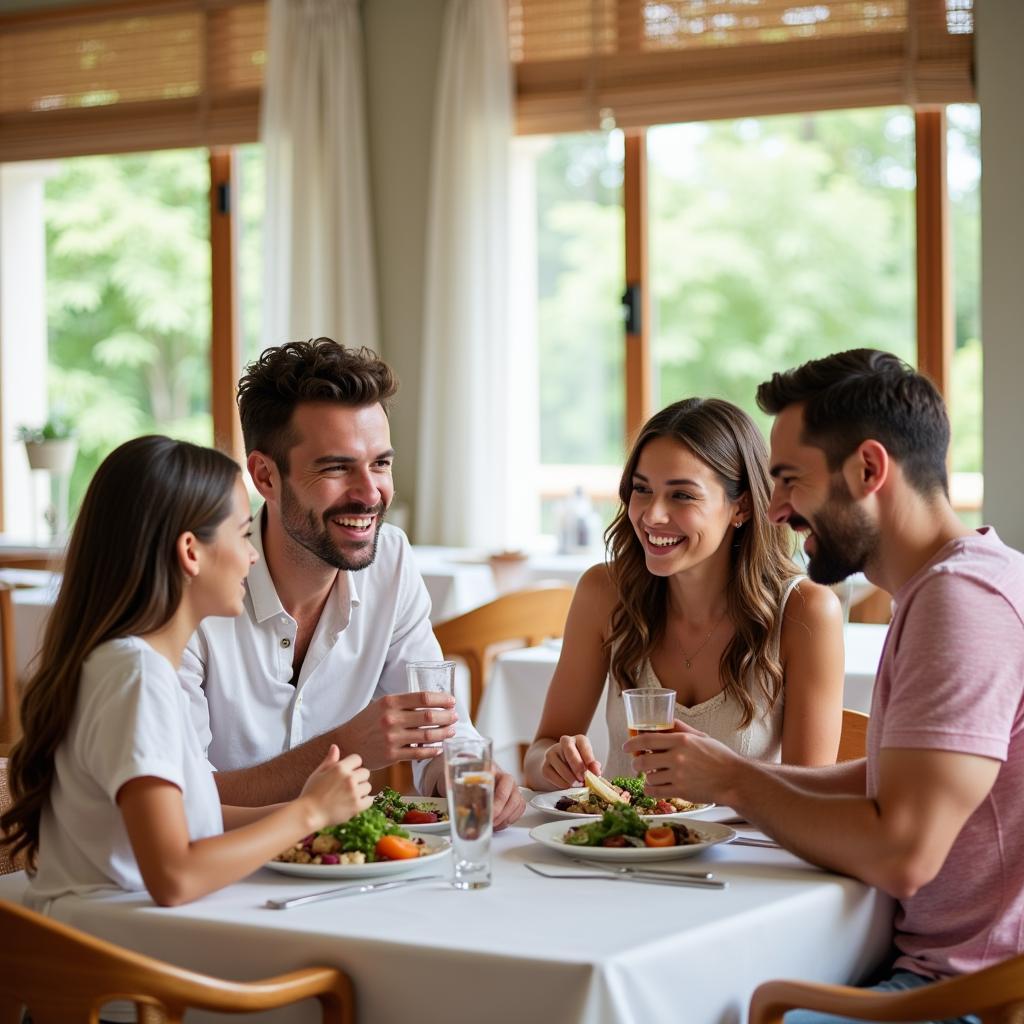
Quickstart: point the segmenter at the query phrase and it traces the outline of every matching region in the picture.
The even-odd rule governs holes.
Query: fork
[[[606,873],[561,873],[541,870],[537,865],[526,863],[525,867],[532,872],[545,878],[560,879],[570,879],[599,880],[673,886],[685,886],[712,889],[727,889],[728,882],[711,879],[678,875],[674,880],[663,877],[645,876],[634,874]]]
[[[676,879],[681,877],[708,880],[714,879],[714,875],[710,872],[661,870],[654,868],[638,867],[622,865],[615,866],[598,863],[582,858],[572,857],[574,862],[596,870],[626,875],[638,874],[665,877],[671,879]]]

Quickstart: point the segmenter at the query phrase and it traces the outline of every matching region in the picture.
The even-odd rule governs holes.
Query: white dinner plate
[[[429,834],[448,833],[450,826],[449,820],[413,825],[402,823],[397,823],[402,828],[417,834]],[[408,798],[402,797],[407,802],[414,803],[421,807],[438,810],[442,810],[447,813],[448,807],[446,798],[413,796]]]
[[[434,862],[445,856],[450,849],[450,843],[447,839],[431,836],[423,836],[425,851],[419,858],[393,861],[381,861],[358,864],[318,865],[273,861],[267,862],[264,866],[281,874],[309,878],[337,879],[373,877],[399,874],[411,871],[420,865]]]
[[[529,805],[550,817],[561,819],[578,820],[593,820],[601,817],[601,813],[589,814],[560,810],[554,805],[563,797],[577,798],[588,792],[584,787],[536,794],[531,800]],[[653,821],[665,821],[680,820],[698,815],[714,807],[713,803],[701,805],[690,811],[677,811],[669,814],[649,815],[640,815],[646,819]]]
[[[714,822],[694,820],[686,823],[688,828],[700,835],[703,841],[697,844],[655,848],[629,846],[618,848],[582,846],[571,845],[564,842],[564,834],[573,826],[561,821],[547,822],[530,830],[530,837],[543,845],[568,856],[597,860],[628,862],[642,862],[686,858],[694,856],[714,845],[731,841],[737,833],[730,827]]]

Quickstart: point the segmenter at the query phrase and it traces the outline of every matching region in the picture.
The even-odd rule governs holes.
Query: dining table
[[[139,893],[60,898],[49,909],[54,917],[88,933],[179,966],[234,980],[253,980],[312,965],[337,966],[353,980],[360,1024],[390,1021],[509,1024],[532,1020],[576,1024],[733,1024],[744,1021],[751,992],[762,981],[783,976],[832,983],[858,983],[880,964],[890,950],[893,904],[888,896],[858,881],[816,867],[779,848],[724,842],[687,859],[658,862],[668,872],[699,868],[727,884],[723,889],[645,883],[586,868],[531,839],[530,830],[547,819],[531,807],[523,818],[492,838],[492,886],[474,891],[457,891],[449,884],[450,854],[412,871],[442,876],[421,884],[275,911],[266,902],[302,895],[343,883],[282,876],[264,868],[223,890],[183,906],[161,908]],[[312,1001],[258,1017],[259,1021],[298,1024],[319,1020],[317,1005]],[[18,902],[26,886],[24,873],[0,877],[0,898]],[[546,878],[532,873],[529,863],[547,872],[600,875],[596,878]],[[729,808],[713,808],[703,816],[730,819]],[[190,1022],[221,1020],[192,1010]],[[737,824],[741,840],[756,830]]]
[[[518,773],[520,748],[535,738],[548,688],[561,652],[561,640],[549,640],[537,646],[502,652],[493,661],[475,719],[476,729],[493,739],[495,759],[509,772]],[[874,681],[888,629],[884,624],[847,623],[844,627],[845,668],[843,701],[845,707],[868,713]],[[605,715],[607,689],[605,687],[587,733],[598,761],[606,761],[609,743]]]

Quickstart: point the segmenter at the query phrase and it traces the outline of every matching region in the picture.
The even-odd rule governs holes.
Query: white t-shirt
[[[261,530],[254,530],[252,541],[260,556],[248,576],[244,611],[236,618],[210,617],[204,620],[186,647],[179,676],[192,705],[193,721],[211,764],[218,770],[235,770],[263,763],[352,719],[372,701],[389,694],[407,692],[406,662],[442,659],[430,622],[430,600],[403,531],[385,523],[380,531],[374,562],[364,570],[339,572],[314,631],[297,680],[292,684],[296,622],[283,608],[263,555]],[[466,709],[459,706],[458,734],[476,735]],[[427,762],[413,762],[417,785]]]
[[[172,665],[139,637],[130,637],[110,641],[93,650],[83,665],[77,702],[68,733],[57,750],[55,778],[41,820],[37,872],[25,894],[28,905],[44,911],[51,900],[66,894],[96,895],[105,890],[145,891],[145,887],[115,798],[120,788],[131,779],[148,776],[168,780],[182,791],[190,838],[196,840],[223,832],[221,805],[213,777],[190,718],[188,702]]]

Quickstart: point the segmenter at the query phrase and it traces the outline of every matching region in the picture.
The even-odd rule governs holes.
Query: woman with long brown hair
[[[13,851],[25,850],[32,866],[27,902],[43,910],[62,895],[145,889],[164,906],[185,902],[240,879],[309,832],[347,819],[370,804],[368,774],[355,754],[342,760],[334,746],[295,801],[268,808],[221,807],[212,773],[190,719],[188,699],[176,675],[186,643],[204,616],[234,616],[242,612],[245,578],[257,555],[249,541],[252,520],[238,465],[217,451],[152,435],[127,442],[105,458],[88,487],[69,546],[63,583],[48,624],[38,665],[23,699],[24,737],[11,754],[10,780],[14,803],[0,822]]]
[[[525,758],[528,785],[547,790],[578,785],[586,770],[611,776],[633,774],[629,756],[620,747],[628,739],[621,692],[632,688],[667,688],[676,692],[675,717],[752,758],[806,765],[834,763],[840,731],[843,678],[842,614],[834,594],[802,577],[788,554],[789,534],[769,521],[770,482],[765,441],[749,415],[724,400],[691,398],[672,404],[647,421],[634,445],[619,483],[620,508],[606,535],[609,560],[588,570],[579,582],[567,622],[562,650],[535,740]],[[608,764],[598,763],[586,733],[607,682]]]

